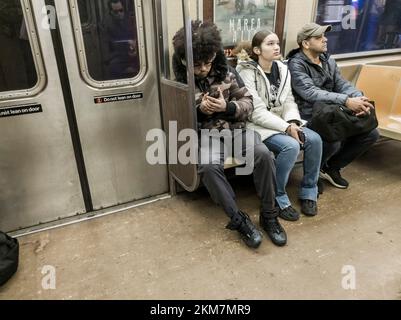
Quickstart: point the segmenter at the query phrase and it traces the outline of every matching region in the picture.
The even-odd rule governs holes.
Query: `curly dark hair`
[[[213,63],[213,68],[217,76],[217,80],[222,81],[226,77],[228,68],[227,65],[227,61],[224,54],[220,32],[215,24],[211,22],[204,22],[197,20],[192,22],[192,35],[193,57],[194,63],[206,62],[212,59],[215,53],[216,57]],[[173,37],[174,54],[173,61],[174,70],[178,81],[186,82],[186,75],[182,74],[186,67],[181,62],[181,60],[185,60],[185,31],[182,27]],[[179,71],[180,75],[178,75],[176,71]]]

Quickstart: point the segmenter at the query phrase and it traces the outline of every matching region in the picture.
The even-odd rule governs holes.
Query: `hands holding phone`
[[[212,93],[208,93],[204,94],[200,107],[200,109],[203,113],[207,115],[211,115],[214,113],[225,112],[227,109],[227,104],[224,98],[221,88],[219,87],[216,91]]]
[[[291,136],[292,137],[296,140],[297,140],[299,144],[303,147],[305,142],[305,137],[304,133],[300,127],[296,124],[295,123],[291,123],[289,127],[288,127],[286,131],[287,135]]]

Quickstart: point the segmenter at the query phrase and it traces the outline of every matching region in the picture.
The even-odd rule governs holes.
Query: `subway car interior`
[[[0,288],[0,299],[151,299],[223,299],[401,299],[401,0],[0,0],[0,230],[19,240],[19,267],[13,277]],[[280,220],[289,235],[285,247],[275,247],[264,233],[260,248],[248,249],[235,232],[226,229],[227,218],[222,209],[213,202],[202,180],[196,163],[174,161],[189,143],[179,134],[184,130],[198,131],[195,97],[196,85],[192,76],[184,84],[176,79],[173,63],[173,37],[183,27],[185,32],[185,64],[189,72],[194,70],[191,23],[196,20],[213,22],[219,27],[228,64],[235,69],[238,62],[233,50],[241,41],[250,41],[258,30],[269,29],[277,33],[284,63],[289,52],[298,47],[297,35],[302,25],[312,22],[333,27],[326,34],[328,51],[335,60],[343,77],[375,103],[380,138],[372,147],[342,171],[351,184],[343,191],[324,181],[324,192],[319,196],[317,217],[302,217],[295,222]],[[256,223],[260,204],[251,176],[235,176],[235,166],[226,163],[225,172],[235,192],[238,204]],[[295,201],[303,170],[302,153],[290,174],[287,190],[297,210],[301,205]],[[159,161],[149,161],[151,152]],[[349,274],[357,276],[347,283]]]

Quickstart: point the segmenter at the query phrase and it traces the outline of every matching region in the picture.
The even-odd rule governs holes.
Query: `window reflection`
[[[19,0],[1,0],[0,5],[0,41],[1,45],[0,56],[0,92],[29,89],[34,87],[38,79],[34,62],[31,48],[20,2]]]
[[[87,1],[83,2],[78,2],[80,16],[89,16],[88,8],[93,8],[94,14],[88,20],[90,23],[90,27],[86,26],[82,29],[89,73],[92,78],[97,81],[103,81],[133,78],[139,73],[140,63],[135,11],[133,1],[115,0],[90,0],[90,6]]]
[[[320,24],[333,24],[333,31],[327,34],[329,41],[329,51],[336,54],[400,48],[401,48],[401,0],[319,0],[317,17],[316,21]],[[355,28],[347,28],[347,16],[349,17],[354,14]],[[352,14],[347,10],[352,9]]]
[[[163,19],[165,23],[163,30],[162,29],[164,39],[168,39],[164,44],[164,48],[163,55],[164,59],[163,64],[163,73],[166,78],[171,80],[175,80],[175,75],[173,71],[173,54],[174,56],[173,40],[175,33],[180,29],[184,27],[184,18],[182,2],[181,0],[165,0],[165,12],[163,12]]]
[[[80,15],[80,20],[82,25],[85,25],[89,23],[90,13],[90,1],[84,0],[78,0],[78,6],[80,9],[79,13]]]

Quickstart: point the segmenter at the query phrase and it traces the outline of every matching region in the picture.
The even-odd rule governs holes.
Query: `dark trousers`
[[[380,135],[377,129],[375,129],[370,132],[363,134],[355,136],[349,138],[344,141],[332,142],[331,143],[323,141],[322,168],[325,164],[326,165],[331,168],[339,170],[345,167],[358,157],[368,150],[378,139]]]
[[[227,157],[249,156],[245,157],[247,165],[253,166],[253,174],[254,182],[258,196],[261,198],[261,214],[267,218],[277,217],[277,212],[275,202],[276,170],[274,156],[262,142],[259,135],[249,130],[243,130],[234,134],[233,139],[242,139],[242,147],[239,151],[234,148],[233,153],[229,152],[224,152],[227,147],[224,143],[223,139],[211,136],[210,139],[201,139],[199,153],[201,161],[198,170],[203,183],[206,187],[214,202],[221,206],[225,212],[232,220],[237,221],[242,219],[238,212],[239,210],[235,200],[235,194],[224,173],[224,163]],[[202,159],[208,158],[208,163],[202,163]],[[213,139],[215,143],[212,144]]]

